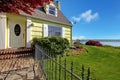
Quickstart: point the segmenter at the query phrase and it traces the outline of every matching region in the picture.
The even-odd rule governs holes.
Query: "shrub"
[[[72,55],[72,51],[70,49],[66,49],[63,56],[68,56]]]
[[[64,53],[65,49],[67,49],[69,46],[69,41],[67,39],[55,36],[54,37],[50,37],[40,38],[34,38],[33,40],[33,44],[37,44],[36,43],[42,47],[43,49],[48,50],[51,52],[52,52],[56,54],[60,54]]]
[[[81,45],[80,40],[76,40],[74,43],[74,46],[77,48],[81,48]]]
[[[90,40],[85,43],[87,45],[98,46],[102,46],[102,44],[98,41],[94,40]]]

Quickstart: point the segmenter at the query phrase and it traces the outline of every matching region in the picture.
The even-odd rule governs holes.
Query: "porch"
[[[35,50],[31,48],[21,48],[19,49],[8,49],[0,50],[0,80],[35,80],[33,79],[37,78],[37,67],[35,63],[33,51]]]

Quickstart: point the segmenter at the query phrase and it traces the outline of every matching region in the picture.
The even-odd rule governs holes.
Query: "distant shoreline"
[[[120,39],[115,39],[117,40],[113,39],[83,39],[85,40],[80,40],[81,43],[84,44],[89,40],[96,40],[101,42],[99,43],[102,43],[104,45],[108,45],[118,47],[120,47]],[[73,44],[75,41],[77,40],[73,40]]]
[[[92,40],[103,41],[103,42],[110,41],[108,42],[112,41],[110,42],[116,42],[114,41],[119,42],[120,42],[120,39],[83,39],[79,41],[85,41]],[[73,41],[75,41],[74,39]]]

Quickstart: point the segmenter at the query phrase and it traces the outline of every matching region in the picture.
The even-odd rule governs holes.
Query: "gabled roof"
[[[43,7],[40,7],[34,11],[32,15],[27,14],[21,11],[20,14],[32,17],[40,19],[49,21],[58,23],[66,25],[72,26],[71,22],[64,16],[62,12],[58,9],[57,13],[57,17],[55,16],[50,15],[45,13],[45,11]]]

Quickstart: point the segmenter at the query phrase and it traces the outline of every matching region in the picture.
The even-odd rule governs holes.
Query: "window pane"
[[[49,26],[48,27],[48,36],[60,36],[61,38],[62,34],[62,28],[61,27]]]
[[[49,6],[49,14],[55,15],[55,7],[53,6]]]
[[[55,15],[55,11],[49,10],[49,14]]]
[[[55,11],[55,7],[51,6],[49,6],[49,10],[51,10]]]

